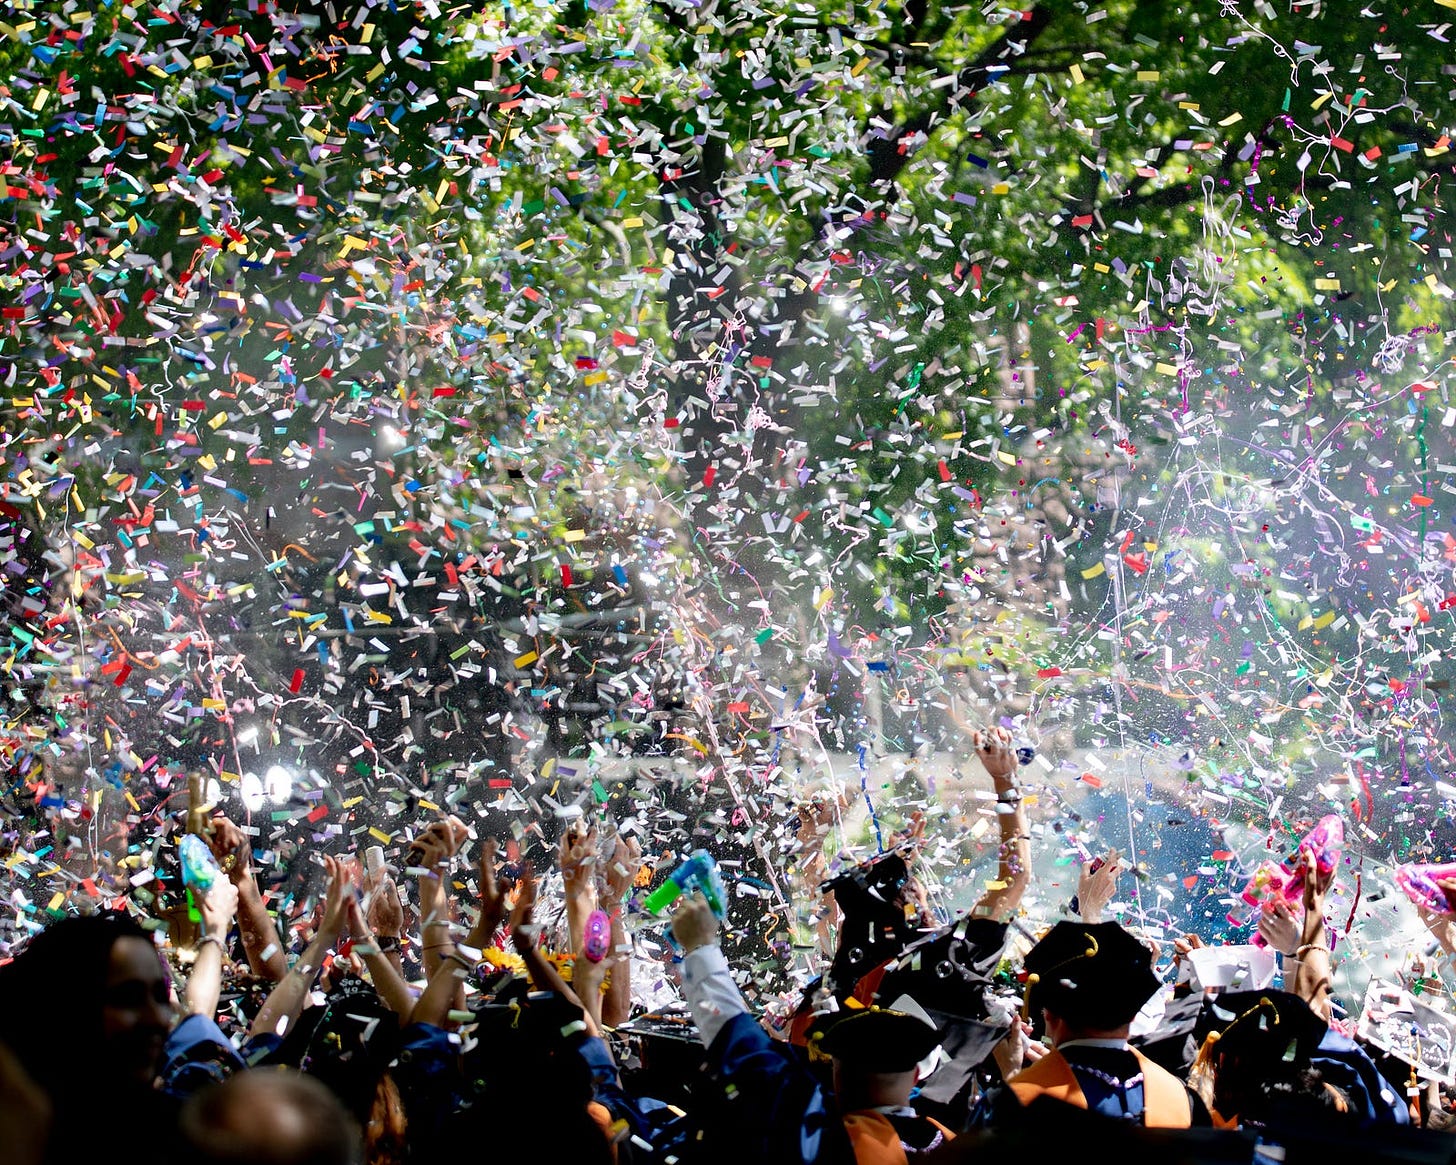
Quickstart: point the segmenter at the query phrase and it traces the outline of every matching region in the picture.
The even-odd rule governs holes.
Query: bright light
[[[849,309],[850,301],[846,296],[835,295],[830,297],[829,302],[829,306],[832,311],[838,314],[845,314]]]
[[[388,424],[383,424],[378,429],[376,435],[376,448],[382,452],[394,452],[403,448],[406,442],[404,434],[395,426]]]
[[[249,813],[261,811],[265,798],[265,794],[262,781],[257,775],[251,772],[246,772],[241,775],[240,786],[240,792],[242,800]]]
[[[275,764],[266,771],[263,780],[263,789],[269,799],[275,804],[284,804],[289,800],[292,794],[295,776],[283,766]]]

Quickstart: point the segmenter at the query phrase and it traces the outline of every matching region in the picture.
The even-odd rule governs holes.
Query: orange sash
[[[1142,1070],[1144,1099],[1143,1126],[1151,1128],[1188,1128],[1192,1122],[1187,1092],[1178,1078],[1130,1047]],[[1087,1102],[1070,1064],[1060,1052],[1053,1050],[1008,1081],[1008,1085],[1024,1106],[1039,1096],[1045,1095],[1083,1109],[1087,1109]]]
[[[856,1165],[908,1165],[908,1156],[892,1123],[885,1115],[872,1111],[849,1113],[842,1118],[855,1155]],[[920,1118],[927,1120],[938,1129],[947,1140],[955,1139],[952,1132],[930,1118]]]

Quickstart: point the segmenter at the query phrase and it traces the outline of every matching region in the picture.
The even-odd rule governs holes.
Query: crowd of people
[[[1063,918],[1036,932],[1020,913],[1031,877],[1028,829],[1010,734],[997,727],[972,734],[971,745],[992,782],[1000,840],[998,871],[975,906],[951,921],[933,917],[914,872],[919,829],[819,887],[833,957],[787,1012],[767,1016],[744,996],[751,973],[724,953],[722,902],[688,881],[669,921],[675,1005],[633,990],[633,921],[670,866],[645,867],[637,839],[583,821],[564,831],[549,879],[565,916],[556,943],[537,919],[544,877],[450,816],[421,831],[398,871],[373,856],[321,856],[321,890],[282,926],[255,878],[253,837],[220,814],[203,831],[218,874],[161,924],[132,901],[53,922],[17,943],[0,969],[0,1160],[9,1165],[91,1161],[376,1165],[435,1160],[899,1165],[903,1162],[1018,1159],[1044,1152],[1167,1161],[1447,1160],[1455,1105],[1440,1077],[1359,1038],[1332,1008],[1332,945],[1325,905],[1336,873],[1304,855],[1300,902],[1265,901],[1256,925],[1271,971],[1240,946],[1203,961],[1197,934],[1159,945],[1105,915],[1124,867],[1116,852],[1087,863]],[[807,805],[799,815],[800,875],[822,870],[825,813]],[[1427,919],[1448,950],[1456,908]]]

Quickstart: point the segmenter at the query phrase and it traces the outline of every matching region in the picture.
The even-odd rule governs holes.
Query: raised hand
[[[212,818],[212,831],[206,840],[218,865],[234,883],[252,875],[252,855],[251,844],[241,828],[220,813]]]
[[[411,844],[408,859],[411,865],[432,872],[447,859],[455,855],[468,836],[468,827],[458,817],[452,816],[444,820],[432,823],[420,832]]]
[[[404,924],[404,910],[397,883],[383,870],[368,878],[368,902],[367,917],[369,925],[376,934],[397,937],[401,935]]]
[[[345,862],[332,856],[324,856],[323,863],[328,880],[325,892],[323,913],[314,938],[327,937],[326,941],[331,944],[342,931],[346,920],[349,900],[353,898],[352,880]]]
[[[1445,897],[1447,904],[1447,909],[1444,913],[1444,917],[1456,916],[1456,878],[1436,879],[1436,884]]]
[[[479,912],[466,944],[479,949],[487,948],[506,916],[507,910],[506,892],[501,888],[496,875],[495,862],[498,847],[495,838],[486,838],[482,846],[479,857],[478,887]]]
[[[558,850],[558,862],[562,875],[570,945],[573,950],[581,950],[587,918],[597,906],[598,836],[596,828],[577,821],[564,831]]]
[[[906,822],[905,829],[893,835],[887,846],[888,849],[900,849],[917,852],[924,843],[927,820],[925,812],[921,809],[914,809]]]
[[[1046,1052],[1045,1046],[1032,1039],[1033,1026],[1019,1016],[1015,1016],[1007,1035],[992,1049],[992,1055],[1004,1081],[1008,1080],[1022,1070],[1028,1060],[1034,1061]]]
[[[1180,983],[1186,978],[1184,965],[1188,960],[1189,954],[1194,950],[1203,948],[1205,944],[1199,935],[1190,932],[1173,940],[1172,946],[1174,967],[1180,968],[1178,978]]]
[[[613,908],[623,900],[631,889],[642,864],[642,848],[635,837],[627,837],[617,834],[614,840],[613,852],[599,875],[599,897],[604,909]]]
[[[350,894],[345,905],[345,919],[349,935],[352,940],[359,943],[372,943],[377,933],[366,918],[365,911],[357,895]]]
[[[531,864],[525,861],[522,866],[521,874],[517,888],[517,896],[509,916],[509,928],[513,945],[520,951],[524,947],[534,948],[537,935],[533,924],[534,910],[537,894],[537,884]]]
[[[841,789],[836,795],[817,793],[798,808],[796,837],[802,848],[812,848],[822,841],[850,803],[851,797],[848,791]]]
[[[202,919],[203,934],[224,942],[238,909],[239,891],[233,883],[215,880],[212,886],[206,893],[195,895],[197,907]]]
[[[1257,924],[1258,933],[1272,949],[1286,956],[1293,956],[1300,944],[1302,929],[1302,921],[1282,897],[1263,902]]]
[[[671,927],[674,938],[686,954],[700,947],[716,944],[719,928],[719,922],[704,896],[698,891],[681,899],[673,917]]]
[[[1018,761],[1013,745],[1013,737],[1009,730],[1001,727],[972,731],[971,742],[975,754],[994,782],[1007,782],[1013,779],[1017,771]]]
[[[576,822],[563,833],[558,850],[558,864],[562,874],[565,892],[569,896],[588,897],[594,895],[597,859],[598,833],[595,825],[587,826],[580,822]]]
[[[1102,861],[1093,860],[1084,864],[1080,873],[1077,893],[1078,901],[1078,913],[1084,922],[1093,923],[1101,921],[1102,913],[1115,896],[1118,875],[1123,868],[1117,849],[1111,849]]]
[[[1301,851],[1301,864],[1304,872],[1303,887],[1303,903],[1307,917],[1311,910],[1323,912],[1324,902],[1333,885],[1335,874],[1333,869],[1327,873],[1321,872],[1317,864],[1307,852]]]

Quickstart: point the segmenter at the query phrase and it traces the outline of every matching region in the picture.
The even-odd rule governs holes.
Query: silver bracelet
[[[226,950],[225,945],[222,940],[213,935],[208,934],[200,937],[197,942],[196,947],[196,953],[200,954],[203,946],[210,943],[218,947],[220,955],[226,956]]]

